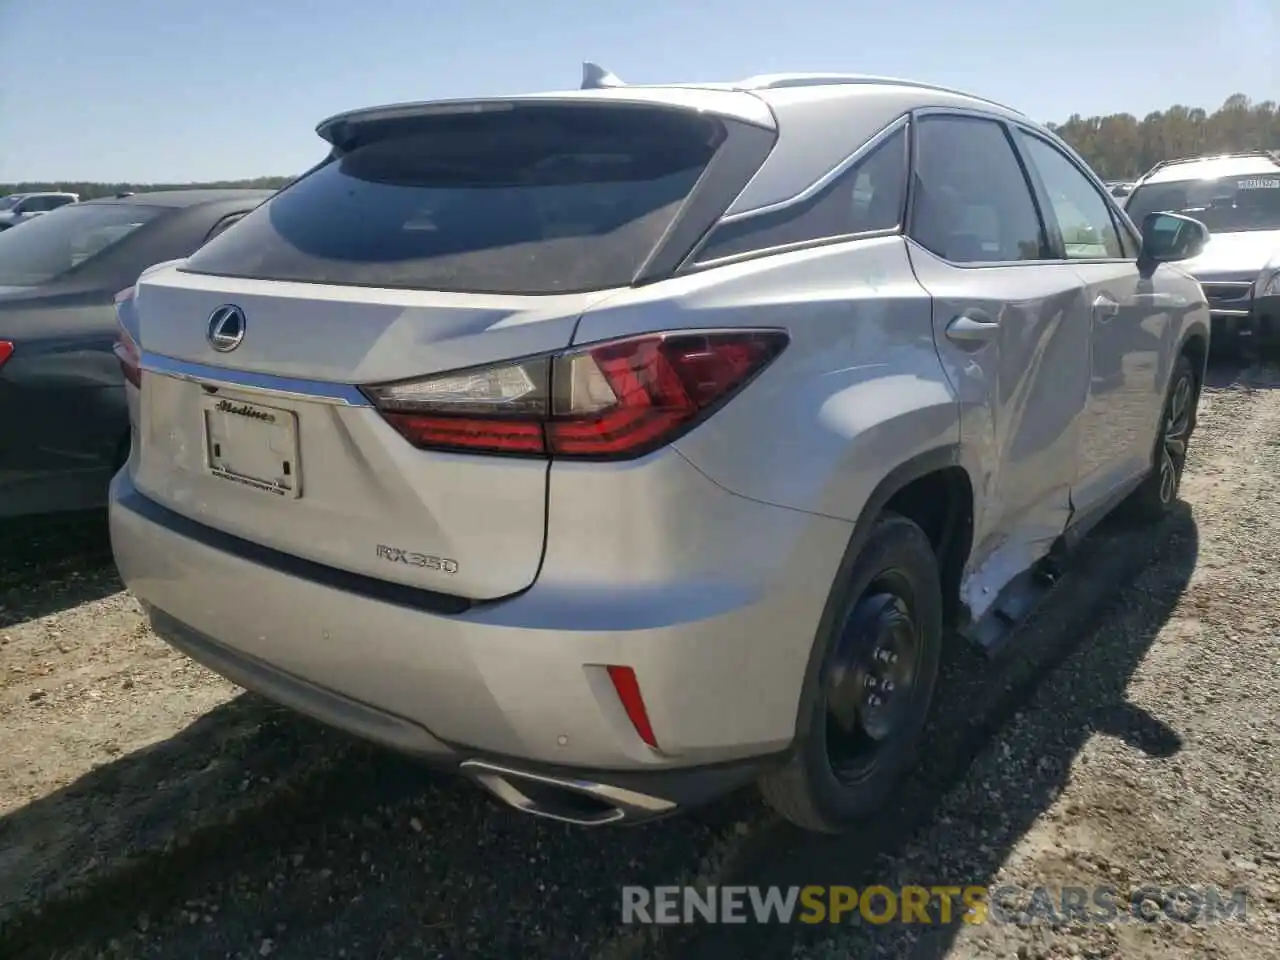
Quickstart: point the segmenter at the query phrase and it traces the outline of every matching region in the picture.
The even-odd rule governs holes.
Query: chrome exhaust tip
[[[674,811],[676,803],[609,784],[532,773],[478,760],[468,760],[460,764],[460,772],[477,782],[503,803],[523,813],[581,826],[592,826],[648,819]]]

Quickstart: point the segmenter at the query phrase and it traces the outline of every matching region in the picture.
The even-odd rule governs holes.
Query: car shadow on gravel
[[[607,944],[609,957],[781,957],[805,931],[790,926],[651,930],[620,927],[621,885],[655,886],[704,880],[787,885],[885,883],[896,868],[910,881],[984,883],[1055,794],[1076,751],[1094,730],[1108,730],[1160,755],[1178,749],[1177,735],[1124,702],[1124,686],[1195,566],[1196,530],[1187,511],[1137,535],[1112,523],[1094,535],[1080,556],[1081,574],[1067,578],[1007,662],[985,668],[967,648],[954,647],[930,748],[897,805],[865,835],[844,839],[805,836],[778,823],[749,791],[672,819],[627,829],[580,829],[528,818],[501,808],[470,783],[432,774],[412,762],[363,745],[246,694],[212,711],[173,737],[96,769],[67,788],[0,819],[0,955],[6,958],[132,956],[194,958],[257,955],[310,960],[318,956],[598,957]],[[1008,760],[1028,767],[1025,794],[1000,805],[982,838],[961,833],[926,864],[895,863],[896,853],[930,818],[995,732],[1023,706],[1036,685],[1074,650],[1077,700],[1056,708],[1030,710],[1026,752]],[[1104,604],[1160,548],[1169,588],[1148,601],[1148,629],[1104,644],[1091,636]],[[945,951],[945,929],[917,948]]]
[[[656,885],[686,873],[690,881],[723,836],[759,810],[755,799],[733,798],[681,817],[631,828],[588,830],[526,817],[500,806],[475,786],[330,730],[246,693],[203,716],[174,737],[99,768],[66,788],[0,819],[0,957],[18,958],[142,955],[181,958],[257,955],[268,938],[272,957],[373,956],[587,957],[617,935],[621,884]]]
[[[815,837],[778,822],[754,835],[733,860],[720,883],[770,886],[844,885],[854,887],[923,885],[990,886],[1012,849],[1063,790],[1075,756],[1095,733],[1117,737],[1154,758],[1172,757],[1182,746],[1177,732],[1126,699],[1126,686],[1191,580],[1198,554],[1198,532],[1186,505],[1158,526],[1136,534],[1118,521],[1107,521],[1083,550],[1076,570],[1019,638],[1018,653],[992,668],[967,649],[955,649],[943,678],[930,741],[917,771],[895,802],[863,832],[846,837]],[[827,925],[744,923],[663,927],[664,956],[684,959],[887,956],[924,960],[945,957],[961,924],[861,926],[836,930]],[[1007,727],[998,768],[1017,771],[1021,789],[1006,795],[968,773],[995,733]],[[1159,588],[1127,604],[1119,594],[1150,563],[1159,569]],[[806,948],[834,936],[840,948],[808,954]]]
[[[1231,356],[1211,356],[1209,365],[1206,372],[1205,386],[1220,389],[1239,388],[1248,389],[1273,389],[1276,385],[1254,375],[1261,367],[1274,367],[1280,364],[1280,351],[1272,350],[1252,364]]]
[[[106,512],[99,510],[47,516],[0,520],[0,626],[7,626],[53,613],[106,596],[122,589],[112,564]]]

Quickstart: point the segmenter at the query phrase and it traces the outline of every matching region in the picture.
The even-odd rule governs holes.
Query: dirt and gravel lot
[[[1184,491],[1187,507],[1158,528],[1135,531],[1110,522],[1088,542],[1076,567],[1004,661],[991,667],[962,646],[952,652],[928,753],[896,806],[864,833],[840,839],[805,837],[779,823],[747,792],[686,816],[633,829],[583,831],[516,817],[467,784],[442,779],[246,695],[159,644],[112,573],[100,516],[0,527],[0,958],[418,957],[923,958],[1280,958],[1280,608],[1273,583],[1280,566],[1280,369],[1217,370],[1205,396]],[[1070,886],[1248,888],[1246,919],[1213,924],[1036,922],[1025,924],[623,927],[619,919],[620,886],[696,883]]]

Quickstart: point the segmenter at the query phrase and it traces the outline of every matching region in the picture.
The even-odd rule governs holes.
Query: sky
[[[185,182],[300,173],[325,152],[313,129],[321,119],[343,110],[382,103],[577,88],[583,60],[595,60],[628,82],[733,80],[760,73],[810,71],[882,74],[954,86],[1011,105],[1040,120],[1063,121],[1073,113],[1147,113],[1176,103],[1213,109],[1235,91],[1256,100],[1280,99],[1280,0],[967,0],[639,0],[380,0],[367,5],[341,0],[0,0],[0,181]]]

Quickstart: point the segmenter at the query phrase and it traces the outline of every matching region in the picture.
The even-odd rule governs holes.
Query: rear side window
[[[42,196],[27,199],[22,205],[22,212],[47,212],[58,208],[71,202],[71,197],[53,196]]]
[[[956,116],[925,116],[918,124],[914,210],[909,236],[937,255],[954,263],[988,263],[1043,259],[1047,251],[1047,243],[1031,190],[1003,126],[996,121]]]
[[[900,226],[904,207],[908,167],[906,130],[904,126],[886,137],[825,188],[806,201],[774,211],[723,224],[714,231],[696,256],[700,263],[797,244],[842,238],[896,229]]]
[[[320,283],[507,294],[567,293],[627,285],[656,247],[720,143],[724,132],[716,121],[688,112],[612,105],[529,106],[502,112],[434,117],[380,131],[380,139],[357,146],[293,184],[198,251],[182,269],[195,273]]]

